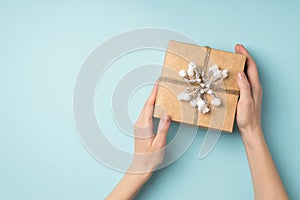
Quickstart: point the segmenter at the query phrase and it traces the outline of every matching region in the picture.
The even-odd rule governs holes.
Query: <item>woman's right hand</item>
[[[243,72],[239,72],[237,78],[238,85],[240,89],[240,98],[237,107],[237,124],[239,129],[241,133],[242,138],[244,139],[248,136],[254,132],[260,132],[261,126],[261,115],[262,93],[262,89],[259,78],[257,67],[255,62],[249,53],[243,45],[237,44],[235,48],[236,53],[240,54],[245,55],[247,59],[246,62],[246,74]]]
[[[261,115],[262,93],[262,88],[259,79],[258,71],[255,62],[243,45],[236,45],[235,48],[236,53],[244,55],[247,57],[246,64],[246,75],[242,72],[238,73],[237,79],[240,90],[240,97],[237,108],[237,122],[246,151],[252,177],[252,181],[254,188],[254,195],[256,200],[275,199],[285,200],[289,199],[288,195],[285,189],[265,141],[261,127]]]

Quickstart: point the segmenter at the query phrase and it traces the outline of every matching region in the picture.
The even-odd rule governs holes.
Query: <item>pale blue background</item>
[[[300,199],[299,187],[300,183],[300,151],[299,104],[300,100],[299,87],[300,62],[299,58],[300,40],[299,13],[300,3],[296,1],[239,1],[235,0],[217,1],[185,1],[181,3],[174,1],[154,1],[147,3],[136,1],[131,3],[117,2],[91,2],[74,1],[0,1],[0,90],[1,94],[0,107],[0,199],[103,199],[120,179],[122,174],[100,164],[89,155],[81,144],[74,127],[72,108],[72,95],[75,81],[81,65],[92,50],[107,39],[122,32],[142,27],[158,27],[172,29],[188,35],[200,44],[231,51],[235,43],[239,42],[248,47],[258,64],[264,90],[263,109],[263,127],[268,144],[287,190],[292,199]],[[205,130],[201,130],[192,145],[184,155],[172,165],[154,174],[138,195],[136,199],[253,199],[253,192],[247,160],[241,139],[237,131],[233,135],[223,134],[212,153],[204,160],[197,160],[198,149],[203,140]],[[134,120],[151,88],[146,86],[135,94],[136,106],[129,106]],[[156,63],[163,62],[163,53],[139,53],[148,63],[153,58]],[[116,129],[111,119],[105,118],[103,112],[97,110],[97,118],[112,130]],[[124,148],[132,147],[132,143],[128,139],[120,143]],[[127,61],[122,70],[129,70],[130,66]],[[109,73],[105,79],[113,78],[113,73]],[[116,65],[112,70],[118,71]]]

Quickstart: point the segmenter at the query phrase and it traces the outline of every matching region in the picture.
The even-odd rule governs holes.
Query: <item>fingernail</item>
[[[243,72],[239,72],[238,75],[238,79],[241,80],[245,78],[245,76]]]
[[[168,115],[166,113],[163,117],[164,122],[165,121],[168,121],[169,119]]]

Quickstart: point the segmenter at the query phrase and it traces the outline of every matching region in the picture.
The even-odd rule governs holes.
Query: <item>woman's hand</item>
[[[156,83],[147,101],[146,102],[134,127],[135,138],[134,141],[134,158],[131,166],[128,171],[135,173],[150,173],[162,162],[164,154],[164,148],[166,144],[166,139],[168,131],[170,124],[170,118],[166,115],[162,118],[161,118],[158,126],[158,130],[157,134],[154,134],[153,129],[153,125],[152,118],[154,106],[155,101],[158,87],[158,83]]]
[[[246,76],[243,71],[239,73],[237,79],[240,90],[240,99],[237,108],[237,122],[246,151],[251,172],[253,187],[254,185],[254,195],[256,200],[276,199],[281,200],[287,200],[288,196],[285,189],[272,158],[267,145],[265,141],[261,127],[261,114],[262,92],[262,88],[259,79],[258,71],[255,62],[243,45],[236,45],[234,50],[238,53],[247,56],[246,67]]]
[[[170,118],[166,115],[161,119],[158,126],[158,130],[157,134],[154,134],[153,129],[152,117],[155,100],[158,87],[158,83],[156,83],[147,101],[146,102],[134,127],[134,158],[132,163],[127,172],[119,183],[114,189],[107,197],[106,199],[133,199],[136,194],[142,186],[150,177],[152,173],[158,165],[162,162],[164,153],[164,149],[166,144],[166,139],[168,131],[170,124]]]
[[[240,54],[245,55],[247,59],[246,62],[246,71],[247,75],[243,72],[239,72],[237,78],[238,85],[240,89],[240,97],[237,108],[237,124],[243,138],[246,138],[248,134],[254,130],[261,130],[261,115],[262,93],[262,89],[259,78],[257,67],[255,62],[243,45],[237,44],[235,48],[236,53]]]

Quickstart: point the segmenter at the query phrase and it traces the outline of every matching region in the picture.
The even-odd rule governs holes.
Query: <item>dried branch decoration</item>
[[[216,88],[224,79],[228,77],[228,69],[222,70],[221,71],[217,65],[212,65],[208,70],[201,67],[193,62],[189,62],[187,71],[183,69],[179,71],[179,75],[183,78],[183,80],[191,85],[191,86],[187,88],[183,91],[177,96],[178,100],[183,101],[188,101],[192,107],[197,107],[199,112],[201,112],[204,114],[210,111],[210,104],[214,106],[220,106],[221,102],[213,88]],[[206,94],[211,96],[211,101],[210,103],[207,101]]]

